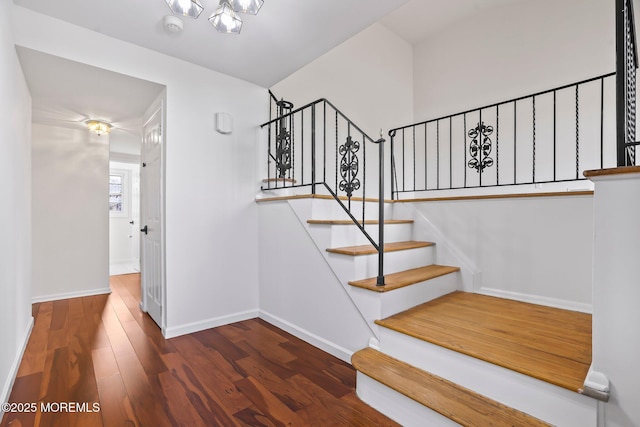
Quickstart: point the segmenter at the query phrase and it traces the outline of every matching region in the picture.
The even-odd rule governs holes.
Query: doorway
[[[109,178],[109,255],[110,259],[109,266],[110,276],[136,273],[140,273],[140,238],[138,228],[140,221],[140,169],[138,163],[126,163],[110,161]]]

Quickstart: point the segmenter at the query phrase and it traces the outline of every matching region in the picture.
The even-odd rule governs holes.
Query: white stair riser
[[[378,331],[381,351],[393,357],[451,381],[485,396],[538,418],[559,427],[597,427],[597,404],[595,400],[579,394],[475,358],[426,342],[411,337],[380,326]]]
[[[430,265],[435,263],[435,246],[426,247],[385,253],[384,258],[384,273],[388,274]],[[330,263],[346,263],[351,265],[353,272],[349,274],[350,280],[353,280],[377,276],[378,272],[378,253],[354,256],[329,252],[328,257]]]
[[[330,226],[332,230],[332,236],[330,246],[327,247],[335,248],[349,246],[372,244],[355,224],[353,225],[334,225]],[[412,224],[408,223],[404,224],[385,224],[385,234],[384,238],[386,242],[406,241],[411,240],[412,234]],[[374,241],[378,242],[378,233],[379,227],[376,223],[372,225],[366,225],[365,229]],[[309,224],[315,227],[323,225]],[[327,224],[323,226],[329,227]]]
[[[313,199],[313,219],[348,219],[349,216],[339,203],[334,200],[318,199]],[[378,219],[379,213],[379,207],[377,203],[367,202],[364,205],[365,219]],[[362,219],[363,205],[361,201],[352,201],[350,212],[358,220]],[[392,212],[392,206],[389,204],[385,204],[385,217],[389,219]],[[345,207],[349,207],[347,200],[341,200]]]
[[[359,398],[380,412],[397,422],[406,427],[460,427],[458,424],[430,409],[367,376],[357,371],[356,384],[356,391]]]
[[[359,308],[366,320],[372,324],[376,320],[385,318],[420,304],[440,297],[456,290],[459,281],[456,273],[452,273],[433,279],[387,292],[378,293],[369,290],[351,286],[349,288],[351,296]]]

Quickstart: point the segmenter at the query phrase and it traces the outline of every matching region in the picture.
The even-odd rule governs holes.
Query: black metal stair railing
[[[262,190],[292,189],[309,186],[312,194],[323,194],[332,196],[378,252],[378,267],[377,284],[384,286],[384,138],[372,139],[331,103],[324,98],[295,109],[291,103],[276,98],[270,91],[270,120],[260,126],[268,130],[268,139],[266,169],[267,179],[263,180]],[[366,228],[372,218],[378,221],[378,235],[376,239]],[[366,205],[373,202],[377,203],[377,212],[370,212]],[[367,169],[372,162],[378,167]],[[366,149],[377,145],[377,149]]]
[[[615,150],[605,145],[605,141],[614,139],[615,72],[537,93],[389,130],[392,163],[391,182],[393,199],[400,193],[485,187],[493,187],[575,181],[584,179],[581,172],[590,168],[601,168],[615,162]]]
[[[617,166],[629,166],[636,165],[636,146],[640,144],[636,139],[636,71],[638,67],[638,57],[633,4],[633,0],[616,0],[616,103],[617,151]]]

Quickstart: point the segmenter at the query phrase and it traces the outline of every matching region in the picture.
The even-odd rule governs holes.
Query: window
[[[120,174],[110,174],[109,179],[109,211],[113,213],[124,213],[123,205],[124,201],[123,186],[124,188],[124,176]]]

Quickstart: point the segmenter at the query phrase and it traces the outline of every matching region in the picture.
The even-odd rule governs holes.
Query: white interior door
[[[163,327],[164,285],[163,220],[163,193],[162,189],[163,157],[162,106],[151,115],[143,127],[143,138],[141,150],[141,158],[142,164],[140,170],[141,196],[141,218],[140,223],[141,235],[141,263],[142,307],[160,327]]]

